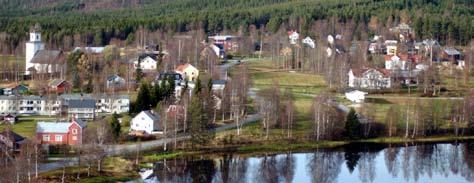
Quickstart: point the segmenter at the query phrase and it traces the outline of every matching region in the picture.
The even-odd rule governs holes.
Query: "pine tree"
[[[351,108],[346,118],[345,129],[345,136],[350,139],[358,139],[360,136],[360,131],[361,125],[356,115],[355,109]]]
[[[121,126],[118,119],[118,114],[114,112],[111,117],[111,119],[110,124],[113,135],[116,140],[120,137],[121,130]]]

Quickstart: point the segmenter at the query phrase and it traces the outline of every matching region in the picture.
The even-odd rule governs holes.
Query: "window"
[[[62,140],[62,135],[56,135],[55,137],[55,141],[61,142]]]
[[[77,136],[73,136],[72,139],[72,140],[76,141],[74,140],[77,140]]]
[[[43,141],[50,141],[50,135],[43,135]]]
[[[77,134],[77,129],[72,129],[72,134]]]

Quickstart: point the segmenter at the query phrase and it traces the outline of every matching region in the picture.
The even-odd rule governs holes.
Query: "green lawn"
[[[46,118],[42,118],[40,117],[36,118],[30,117],[19,117],[19,118],[18,122],[13,125],[12,126],[12,130],[20,135],[24,136],[25,137],[30,137],[28,138],[34,137],[36,128],[36,125],[37,121],[46,120]],[[0,131],[1,131],[5,128],[6,124],[0,124]]]

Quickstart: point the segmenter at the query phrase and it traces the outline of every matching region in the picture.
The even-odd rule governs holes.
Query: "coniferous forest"
[[[41,25],[44,38],[54,45],[58,45],[67,36],[82,36],[87,45],[103,45],[109,43],[113,38],[132,41],[134,37],[133,33],[141,27],[150,31],[160,30],[166,32],[183,32],[200,29],[210,34],[226,31],[240,32],[246,33],[248,26],[253,25],[258,28],[265,27],[265,31],[275,32],[282,26],[288,29],[297,29],[305,35],[311,35],[311,25],[318,20],[333,19],[342,23],[350,21],[362,26],[358,26],[354,32],[365,32],[370,22],[375,16],[379,23],[394,25],[402,19],[410,19],[415,31],[423,38],[433,38],[439,40],[441,44],[446,44],[448,40],[457,45],[466,45],[474,35],[474,17],[473,2],[469,0],[392,0],[388,1],[372,0],[205,0],[107,0],[103,1],[85,0],[0,0],[0,40],[3,52],[10,52],[26,39],[28,30],[33,25],[37,23]]]

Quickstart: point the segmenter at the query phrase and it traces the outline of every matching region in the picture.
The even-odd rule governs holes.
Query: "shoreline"
[[[400,145],[409,143],[411,145],[415,145],[421,143],[450,143],[460,141],[469,141],[474,140],[474,136],[431,136],[429,137],[414,138],[392,137],[382,137],[369,139],[353,140],[329,141],[309,142],[311,141],[293,141],[287,140],[270,142],[266,141],[250,142],[246,144],[221,145],[201,147],[195,150],[187,149],[179,149],[170,151],[154,152],[147,152],[143,154],[143,160],[148,163],[165,159],[176,158],[188,156],[230,153],[250,155],[266,153],[276,154],[291,151],[305,152],[317,149],[331,149],[340,148],[347,145],[354,144],[370,144],[393,145]]]

